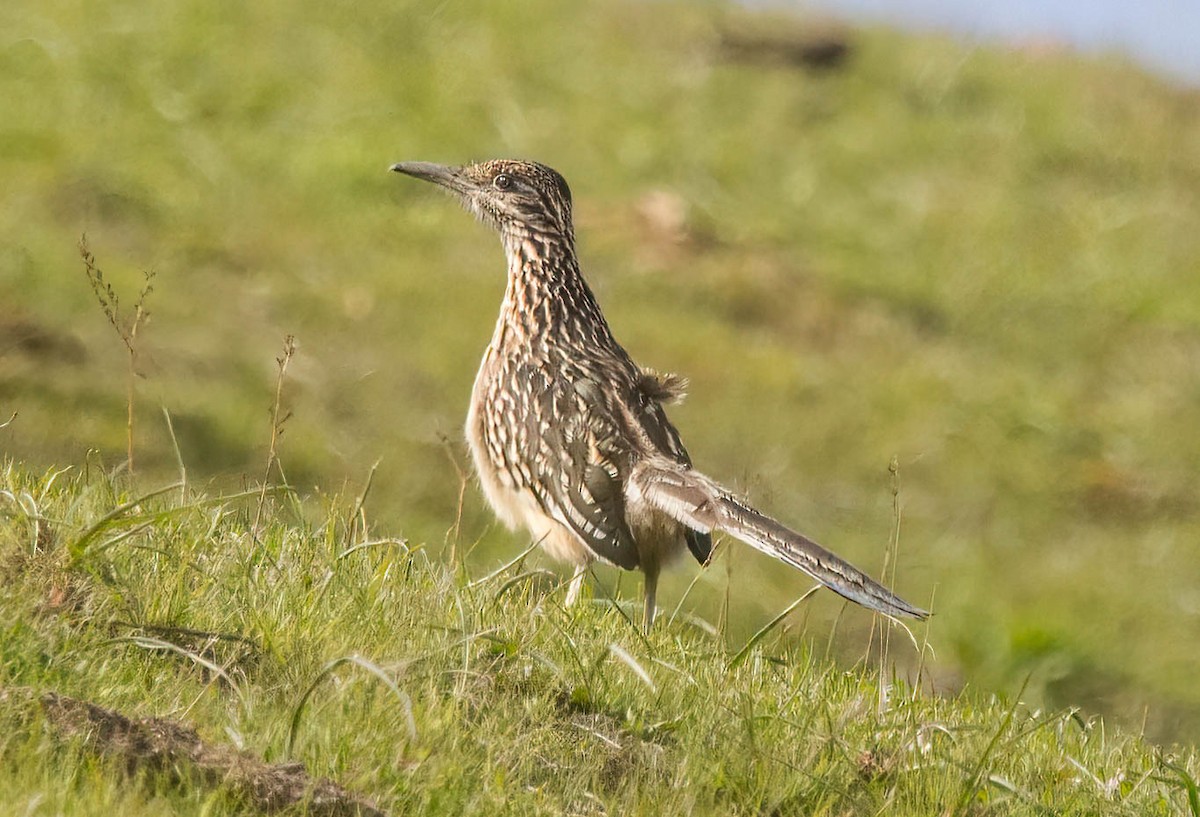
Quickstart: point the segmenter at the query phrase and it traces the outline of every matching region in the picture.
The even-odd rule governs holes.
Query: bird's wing
[[[636,381],[636,385],[622,405],[625,425],[632,432],[631,437],[639,441],[643,456],[649,454],[652,460],[661,457],[690,470],[692,462],[677,430],[667,417],[663,402],[680,402],[685,395],[687,380],[676,375],[656,373],[644,368]],[[700,564],[708,564],[713,549],[711,533],[685,525],[684,536],[689,550]]]
[[[604,392],[597,382],[584,378],[548,377],[540,367],[530,364],[513,373],[527,384],[522,390],[530,402],[523,415],[529,419],[526,427],[514,435],[521,461],[530,464],[529,474],[520,475],[546,514],[569,528],[599,558],[629,570],[639,567],[638,549],[627,523],[623,485],[630,466],[630,450],[603,398]]]

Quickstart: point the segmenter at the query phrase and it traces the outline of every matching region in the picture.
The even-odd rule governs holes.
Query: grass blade
[[[400,701],[404,709],[409,736],[414,742],[418,736],[411,699],[382,668],[373,662],[359,655],[349,655],[337,658],[325,665],[300,698],[293,711],[285,750],[287,754],[291,755],[295,739],[298,732],[304,708],[312,694],[322,682],[341,666],[348,664],[364,669],[381,681]]]
[[[1181,765],[1160,757],[1159,761],[1162,766],[1177,775],[1182,786],[1186,792],[1189,809],[1193,817],[1200,817],[1200,787],[1194,777]],[[1171,783],[1176,782],[1168,778],[1156,777],[1162,782]]]
[[[240,688],[231,676],[222,667],[198,654],[182,647],[172,642],[147,636],[121,636],[106,640],[104,644],[130,644],[147,650],[171,652],[187,658],[196,664],[204,668],[223,680],[235,691],[239,698],[243,697]]]
[[[821,588],[821,585],[815,585],[798,598],[755,633],[728,663],[730,669],[740,666],[746,659],[753,648],[759,643],[794,610]]]
[[[966,813],[967,808],[978,789],[983,777],[984,768],[999,743],[1002,736],[1008,729],[1011,724],[1031,676],[1026,677],[1011,706],[1007,711],[999,727],[995,732],[976,763],[965,786],[953,813],[954,817],[958,817]]]
[[[657,688],[647,671],[625,650],[616,643],[613,643],[608,647],[611,654],[629,667],[633,672],[653,693],[657,694]]]
[[[109,526],[119,521],[124,514],[151,499],[181,488],[183,483],[178,482],[151,491],[112,509],[89,527],[69,547],[69,551],[74,559],[80,558],[85,553],[89,542]]]
[[[205,499],[188,504],[171,507],[158,511],[126,516],[125,514],[145,501],[181,488],[183,483],[178,482],[152,491],[111,510],[85,530],[69,547],[72,559],[76,563],[94,549],[89,545],[94,539],[110,527],[122,524],[137,524],[158,522],[189,511],[213,505],[218,505],[244,498],[255,497],[261,493],[258,489]],[[270,487],[268,493],[277,493],[289,491],[285,486]]]

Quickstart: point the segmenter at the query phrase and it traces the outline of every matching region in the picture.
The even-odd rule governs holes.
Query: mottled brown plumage
[[[471,211],[499,232],[508,262],[508,281],[498,320],[475,381],[466,430],[483,491],[499,517],[511,528],[525,527],[550,554],[578,566],[567,601],[577,597],[585,566],[597,559],[645,574],[645,626],[653,623],[657,578],[662,567],[688,550],[703,564],[712,553],[711,533],[718,528],[803,571],[850,600],[886,614],[922,618],[927,615],[819,545],[758,512],[696,470],[662,404],[681,400],[687,381],[638,367],[614,338],[594,296],[580,272],[575,251],[569,187],[557,171],[533,162],[495,160],[455,167],[416,162],[395,164],[391,169],[447,187]]]

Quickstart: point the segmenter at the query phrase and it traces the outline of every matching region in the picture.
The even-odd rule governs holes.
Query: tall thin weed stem
[[[291,416],[290,412],[281,416],[282,391],[287,369],[296,350],[295,337],[289,333],[284,339],[283,355],[276,358],[277,372],[274,399],[271,410],[271,432],[267,458],[254,520],[251,530],[253,536],[257,537],[267,494],[271,470],[278,462],[278,441],[282,434],[284,425]]]
[[[78,248],[89,283],[107,320],[119,336],[127,351],[127,382],[126,386],[127,408],[127,471],[132,474],[134,470],[134,422],[135,388],[139,353],[138,342],[139,329],[148,321],[150,314],[147,308],[147,300],[153,289],[154,271],[143,271],[143,286],[133,307],[132,315],[122,315],[119,297],[111,282],[106,279],[89,248],[85,234],[80,237]]]

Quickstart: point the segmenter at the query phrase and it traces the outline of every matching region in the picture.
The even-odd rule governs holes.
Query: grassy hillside
[[[473,488],[460,495],[460,420],[503,284],[497,241],[432,190],[385,173],[392,160],[532,156],[560,168],[574,187],[584,265],[619,336],[642,363],[691,376],[693,397],[673,414],[700,466],[876,573],[902,508],[897,586],[910,600],[936,608],[926,678],[939,689],[1013,693],[1028,676],[1027,701],[1109,715],[1160,740],[1194,742],[1200,727],[1197,645],[1200,641],[1200,510],[1194,478],[1200,455],[1200,99],[1119,64],[861,30],[845,66],[814,75],[785,65],[734,60],[717,45],[727,8],[642,2],[489,4],[216,2],[41,4],[17,0],[0,8],[0,173],[0,423],[0,450],[37,468],[80,464],[93,447],[109,469],[124,457],[125,350],[96,306],[75,247],[82,232],[128,311],[149,269],[155,271],[151,322],[140,331],[135,432],[139,486],[173,480],[177,459],[161,410],[167,408],[191,479],[231,490],[262,475],[277,364],[285,333],[299,338],[284,389],[283,471],[298,490],[323,496],[363,483],[378,460],[367,507],[376,524],[437,556],[453,551],[484,572],[527,544],[496,527]],[[729,643],[740,643],[808,587],[798,575],[733,546],[687,598],[686,610],[727,624]],[[845,666],[865,653],[871,619],[820,593],[790,620],[800,648],[833,649]],[[685,570],[663,589],[664,603],[676,604],[695,573]],[[893,650],[906,678],[916,671],[915,652]]]
[[[1200,762],[1194,755],[1163,757],[1140,740],[1069,711],[1040,713],[1014,699],[972,694],[950,699],[915,694],[909,686],[868,670],[842,671],[769,631],[755,646],[726,648],[724,632],[708,632],[686,616],[667,620],[646,638],[622,608],[602,598],[564,610],[565,587],[552,575],[518,561],[485,575],[442,562],[427,549],[365,530],[356,496],[345,496],[320,509],[289,494],[216,498],[176,485],[138,497],[94,467],[38,475],[7,464],[0,477],[0,719],[1,799],[15,814],[235,814],[256,800],[225,776],[205,777],[203,769],[230,754],[271,764],[259,776],[296,774],[299,761],[313,778],[333,778],[355,802],[396,814],[949,814],[1171,815],[1198,811],[1194,785]],[[174,731],[162,721],[133,721],[155,728],[143,745],[83,723],[123,723],[110,709],[132,718],[158,717],[194,728],[204,751],[153,754]]]

